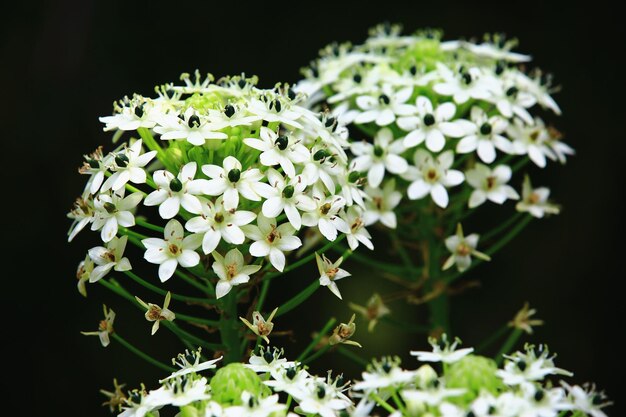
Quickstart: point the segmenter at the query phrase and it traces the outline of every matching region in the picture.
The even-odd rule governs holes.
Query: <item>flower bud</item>
[[[270,389],[266,386],[255,372],[240,363],[231,363],[219,369],[210,381],[212,395],[212,399],[223,405],[241,405],[241,394],[246,391],[255,397],[262,397],[271,394]]]
[[[486,391],[492,394],[496,395],[499,389],[503,387],[501,379],[496,376],[497,365],[492,359],[477,355],[467,355],[459,361],[450,365],[446,372],[447,388],[461,388],[466,389],[466,393],[460,396],[449,398],[450,401],[459,405],[467,405],[477,397],[481,391]]]

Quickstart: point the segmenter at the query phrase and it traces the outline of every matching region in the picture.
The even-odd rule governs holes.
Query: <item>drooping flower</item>
[[[552,204],[548,201],[550,190],[545,187],[533,188],[529,176],[526,174],[522,188],[522,197],[516,206],[516,210],[520,212],[527,212],[537,218],[542,218],[547,214],[559,214],[560,210],[559,205]]]
[[[242,322],[255,334],[260,337],[269,345],[269,340],[267,336],[272,332],[274,324],[273,324],[272,320],[278,309],[279,308],[275,308],[269,316],[266,321],[260,313],[261,312],[255,311],[252,314],[253,323],[251,323],[246,319],[242,317],[239,317]]]
[[[317,267],[320,275],[319,281],[321,286],[326,286],[335,295],[339,298],[342,299],[340,292],[335,281],[336,281],[351,275],[350,273],[339,267],[343,261],[343,257],[341,257],[334,263],[327,258],[323,253],[321,257],[317,252],[315,254]]]
[[[94,332],[81,332],[81,334],[88,336],[98,336],[103,347],[107,347],[110,343],[110,339],[109,335],[114,332],[113,325],[115,319],[116,313],[112,310],[107,308],[105,304],[103,307],[104,319],[99,322],[98,330]]]
[[[217,252],[213,252],[214,263],[212,264],[212,268],[220,280],[216,285],[216,298],[220,298],[229,293],[233,286],[247,283],[250,279],[250,275],[258,271],[262,265],[246,265],[243,256],[237,248],[231,250],[223,257]]]
[[[373,331],[379,319],[391,313],[391,311],[385,304],[382,298],[378,293],[374,293],[369,299],[365,307],[351,302],[350,301],[349,307],[353,310],[362,315],[365,319],[369,321],[368,328],[369,333]]]
[[[360,347],[362,347],[360,343],[349,339],[356,333],[356,325],[354,322],[356,316],[354,313],[348,323],[341,323],[333,330],[333,334],[329,338],[329,344],[332,345],[341,344],[345,344]]]
[[[160,324],[161,320],[173,321],[176,317],[174,312],[168,309],[171,299],[171,292],[168,291],[165,297],[165,299],[162,307],[152,303],[146,303],[137,296],[135,298],[139,304],[147,310],[145,314],[146,320],[150,322],[154,322],[151,330],[151,334],[154,335],[158,331]]]
[[[89,258],[97,265],[89,275],[89,282],[92,283],[96,282],[102,278],[112,269],[119,272],[127,271],[132,269],[130,262],[127,257],[123,257],[128,238],[127,236],[123,236],[120,238],[115,237],[107,243],[106,248],[101,246],[95,247],[88,251]]]

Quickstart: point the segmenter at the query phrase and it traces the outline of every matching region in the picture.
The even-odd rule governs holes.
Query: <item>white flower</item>
[[[465,271],[471,264],[471,255],[483,260],[490,261],[490,256],[476,250],[476,247],[479,239],[479,235],[474,233],[464,237],[463,229],[460,223],[457,226],[456,234],[446,238],[445,243],[446,248],[453,254],[447,259],[442,268],[444,270],[451,268],[455,263],[459,272]]]
[[[333,178],[337,178],[343,174],[343,164],[337,163],[336,156],[327,147],[314,146],[311,151],[309,161],[307,161],[301,174],[307,179],[307,185],[312,185],[320,181],[321,181],[330,193],[334,193],[336,186]]]
[[[157,113],[158,109],[153,106],[151,102],[140,96],[135,96],[131,101],[126,97],[118,103],[114,104],[116,114],[110,116],[100,117],[99,121],[106,124],[104,131],[116,130],[127,131],[136,130],[141,127],[148,128],[154,127],[156,123],[153,119]]]
[[[358,171],[352,171],[350,172],[345,172],[344,175],[340,176],[340,184],[341,188],[340,192],[346,202],[347,207],[357,203],[360,207],[365,208],[365,199],[368,197],[362,187],[366,180]]]
[[[283,365],[276,367],[271,370],[272,379],[264,381],[264,384],[272,388],[274,392],[285,392],[297,399],[304,397],[307,389],[307,384],[310,382],[311,376],[305,369],[298,369],[298,363],[295,363],[293,366],[287,367]]]
[[[332,242],[336,239],[338,230],[346,230],[348,226],[338,215],[346,203],[343,197],[333,195],[326,197],[321,187],[317,186],[312,189],[313,200],[317,207],[312,211],[304,213],[302,217],[302,224],[311,227],[317,226],[324,237]]]
[[[296,230],[288,223],[277,226],[276,219],[269,219],[260,213],[257,219],[257,225],[250,225],[244,226],[244,232],[248,238],[254,240],[249,249],[251,255],[257,257],[262,257],[269,256],[270,263],[279,271],[283,271],[285,264],[285,256],[283,252],[295,250],[302,245],[301,241],[297,236],[293,236]]]
[[[151,334],[154,335],[158,331],[160,324],[161,320],[173,321],[175,318],[175,313],[168,309],[171,299],[171,292],[168,291],[165,298],[164,302],[163,307],[157,305],[152,303],[146,303],[137,296],[135,298],[139,304],[147,310],[145,314],[146,320],[150,322],[154,322],[151,330]]]
[[[346,234],[348,243],[351,250],[355,250],[359,245],[361,243],[372,251],[374,247],[371,241],[371,236],[365,227],[365,225],[361,214],[359,210],[356,206],[350,206],[341,219],[343,221],[334,223],[338,230]]]
[[[204,377],[196,379],[181,379],[169,380],[160,388],[156,390],[150,391],[147,402],[155,407],[170,405],[176,407],[181,407],[194,402],[206,400],[210,398],[208,380]]]
[[[309,384],[308,391],[299,403],[299,409],[305,414],[316,415],[318,414],[322,417],[337,417],[339,411],[349,407],[353,404],[348,400],[336,397],[328,385],[322,381],[313,381]]]
[[[159,277],[162,282],[167,281],[174,273],[179,264],[184,267],[192,267],[196,265],[200,262],[200,255],[195,251],[200,245],[199,235],[191,235],[184,238],[184,231],[182,225],[177,220],[173,219],[166,224],[164,232],[164,239],[154,238],[148,238],[141,240],[146,249],[144,257],[148,262],[155,264],[159,264]]]
[[[245,366],[257,373],[272,373],[285,368],[289,368],[295,366],[295,362],[288,361],[284,358],[281,357],[284,352],[275,347],[273,348],[260,346],[259,355],[253,354],[250,356],[249,361]],[[267,321],[271,323],[271,316]]]
[[[342,299],[341,295],[337,286],[336,281],[351,275],[350,273],[339,267],[343,261],[343,257],[341,257],[334,263],[329,260],[323,253],[321,257],[316,252],[315,254],[317,267],[320,274],[319,282],[321,286],[327,286],[331,292],[339,298]]]
[[[258,271],[262,267],[259,265],[245,265],[244,258],[240,251],[235,248],[226,253],[224,258],[217,252],[213,252],[214,263],[212,265],[213,270],[219,278],[216,288],[216,298],[220,298],[229,293],[233,286],[239,285],[248,282],[251,275]]]
[[[90,175],[89,179],[86,184],[84,194],[88,193],[93,195],[97,193],[105,179],[105,174],[113,165],[113,155],[111,154],[103,157],[102,148],[100,145],[91,155],[84,155],[85,161],[79,169],[79,173],[85,175]]]
[[[454,72],[442,63],[437,63],[437,70],[444,81],[433,85],[433,89],[436,93],[445,96],[452,96],[454,101],[458,104],[466,103],[469,99],[486,100],[492,96],[495,83],[493,79],[485,76],[479,68],[473,67],[460,71]]]
[[[466,171],[466,180],[471,186],[475,188],[469,198],[469,207],[472,208],[479,206],[484,203],[487,199],[497,204],[502,204],[508,199],[519,199],[519,195],[512,187],[507,184],[512,175],[512,171],[510,167],[505,165],[496,166],[493,170],[487,166],[477,162],[473,169]]]
[[[177,358],[172,359],[172,363],[176,366],[180,367],[181,369],[172,373],[171,375],[159,381],[161,383],[164,381],[174,378],[180,377],[192,373],[198,373],[202,371],[216,368],[216,363],[222,359],[222,356],[212,360],[201,362],[201,348],[198,348],[198,350],[194,351],[185,350],[185,353],[178,354]]]
[[[130,146],[115,154],[113,160],[114,164],[110,167],[114,172],[102,185],[101,191],[106,191],[110,189],[114,191],[119,191],[129,181],[136,184],[141,184],[146,182],[146,172],[144,168],[156,155],[157,151],[150,151],[142,154],[142,141],[140,138]]]
[[[398,126],[406,131],[410,131],[403,140],[404,147],[411,148],[419,145],[425,141],[427,148],[433,152],[438,152],[442,150],[446,143],[445,137],[457,138],[464,135],[469,125],[469,121],[461,120],[450,121],[454,116],[456,112],[456,106],[451,102],[444,102],[434,109],[431,100],[424,96],[418,96],[416,102],[417,116],[411,116],[398,119]]]
[[[399,155],[405,150],[401,140],[394,141],[393,134],[389,128],[384,128],[379,130],[374,138],[374,145],[363,141],[351,143],[351,151],[356,155],[351,164],[351,169],[358,171],[368,171],[368,182],[370,186],[377,187],[381,184],[386,170],[394,174],[402,174],[407,170],[408,164],[404,158]]]
[[[291,109],[290,106],[278,97],[271,98],[266,95],[263,101],[256,98],[251,98],[247,109],[250,113],[260,118],[269,122],[277,122],[294,128],[301,129],[303,126],[296,120],[302,117],[300,113]]]
[[[224,417],[269,417],[275,415],[280,415],[279,413],[285,410],[286,406],[278,402],[280,397],[277,394],[268,396],[264,398],[255,397],[246,391],[243,391],[241,395],[241,406],[231,406],[224,409]]]
[[[78,281],[77,286],[78,291],[83,297],[87,297],[86,282],[89,281],[91,274],[95,267],[94,263],[88,253],[83,260],[79,264],[76,273],[76,277]]]
[[[88,254],[92,261],[97,265],[90,274],[89,280],[90,284],[96,282],[102,278],[112,269],[121,272],[131,270],[132,268],[128,258],[122,257],[128,240],[127,236],[123,236],[120,238],[115,237],[107,243],[106,248],[101,246],[95,247],[89,250]]]
[[[256,190],[257,190],[263,175],[259,169],[253,168],[242,171],[242,165],[234,156],[227,156],[223,162],[223,168],[216,165],[203,165],[201,168],[204,174],[211,178],[208,182],[209,185],[205,194],[213,196],[218,196],[223,194],[224,207],[228,210],[236,208],[239,203],[239,195],[251,201],[260,201],[261,199]]]
[[[510,386],[525,385],[537,381],[541,381],[548,375],[563,375],[572,376],[573,374],[567,371],[554,366],[554,356],[550,356],[547,347],[543,346],[538,347],[539,356],[532,345],[527,345],[525,348],[526,352],[524,353],[518,351],[512,355],[504,355],[506,359],[504,369],[496,370],[496,375],[502,379],[505,384]]]
[[[466,390],[462,388],[446,388],[441,384],[435,384],[437,385],[425,390],[408,389],[401,391],[401,396],[406,402],[409,408],[415,407],[419,407],[419,405],[426,404],[430,406],[436,406],[441,404],[446,398],[459,396],[464,394]]]
[[[300,211],[312,211],[316,209],[316,204],[310,196],[304,194],[307,184],[307,180],[301,175],[297,175],[287,182],[279,172],[274,169],[270,168],[266,171],[269,186],[259,188],[259,194],[266,199],[262,207],[262,212],[265,217],[270,218],[277,218],[284,211],[291,225],[297,230],[301,229],[302,221]]]
[[[489,101],[493,102],[500,113],[505,117],[510,119],[515,115],[524,121],[527,125],[533,125],[533,119],[527,109],[535,105],[537,101],[533,95],[521,89],[516,85],[506,84],[501,84],[496,91]]]
[[[72,224],[68,232],[68,242],[72,241],[74,237],[90,223],[94,220],[94,202],[90,195],[89,197],[85,198],[80,197],[75,200],[73,209],[67,215],[67,217],[73,220]]]
[[[211,123],[217,126],[224,127],[248,126],[260,119],[257,115],[248,115],[244,108],[238,106],[230,103],[225,105],[223,110],[209,109],[208,112]]]
[[[542,387],[538,386],[527,385],[522,387],[522,392],[525,400],[521,416],[526,417],[558,417],[559,411],[571,408],[566,401],[564,388],[543,389]]]
[[[440,343],[434,338],[429,338],[429,343],[433,348],[432,352],[424,351],[411,351],[410,355],[417,356],[417,360],[424,362],[441,362],[449,364],[456,362],[473,352],[473,348],[456,349],[460,342],[458,338],[451,344],[449,342],[445,334],[441,336]]]
[[[533,188],[528,175],[526,175],[522,187],[522,199],[516,204],[516,210],[522,212],[527,212],[537,218],[541,218],[546,214],[558,214],[560,210],[559,206],[549,203],[548,198],[549,198],[550,190],[545,187]]]
[[[510,48],[515,45],[509,42],[505,43],[501,46],[490,42],[483,42],[479,44],[468,42],[464,42],[463,46],[473,53],[481,57],[490,58],[496,60],[501,60],[518,63],[523,62],[529,62],[532,56],[510,51]]]
[[[91,227],[91,231],[101,230],[101,239],[106,243],[113,239],[116,235],[118,231],[118,226],[130,227],[135,225],[135,219],[131,210],[135,208],[140,202],[143,197],[141,193],[137,192],[125,197],[123,189],[121,192],[108,194],[99,194],[94,200],[94,206],[95,210],[94,217]]]
[[[454,155],[452,151],[445,151],[435,158],[427,151],[423,149],[418,149],[414,155],[414,159],[415,167],[411,166],[403,176],[407,180],[412,181],[407,190],[408,197],[412,200],[420,199],[429,194],[435,203],[440,207],[445,208],[449,202],[449,197],[446,188],[458,185],[463,182],[465,177],[461,171],[450,169],[454,160]]]
[[[160,124],[154,128],[155,132],[161,134],[161,140],[185,139],[193,145],[198,146],[204,145],[206,140],[218,140],[227,139],[227,135],[222,132],[217,132],[222,126],[211,123],[209,119],[198,113],[191,106],[187,108],[184,114],[179,115],[174,112],[163,116],[158,122]]]
[[[159,205],[159,214],[164,219],[172,219],[179,211],[181,206],[190,213],[197,214],[201,212],[201,203],[196,195],[207,194],[210,189],[209,181],[202,179],[194,180],[195,175],[197,168],[196,162],[190,162],[183,166],[176,177],[170,172],[163,170],[158,170],[153,174],[153,178],[158,188],[147,196],[144,201],[145,206],[152,206]]]
[[[474,131],[461,139],[457,145],[456,149],[457,153],[467,153],[477,151],[477,154],[482,161],[489,164],[493,162],[496,158],[496,148],[503,152],[509,154],[513,153],[513,144],[503,135],[509,123],[501,117],[497,116],[488,117],[484,110],[477,106],[471,108],[471,118],[474,125]]]
[[[535,125],[527,125],[521,120],[516,118],[513,122],[507,129],[507,134],[513,141],[513,145],[514,153],[521,155],[527,155],[533,163],[542,168],[546,167],[546,157],[553,159],[557,158],[547,144],[550,139],[549,133],[541,119],[535,118]]]
[[[591,386],[581,387],[576,385],[571,386],[561,380],[561,383],[569,393],[568,398],[571,402],[575,410],[579,410],[593,417],[608,417],[601,409],[613,403],[606,400],[606,396],[601,392],[596,392],[595,387]]]
[[[122,407],[122,412],[116,416],[118,417],[142,417],[160,407],[156,407],[153,403],[152,399],[147,395],[143,389],[141,391],[135,390],[130,393],[130,398],[126,400],[126,405]]]
[[[382,389],[391,388],[397,389],[399,387],[412,382],[416,376],[416,371],[411,371],[405,370],[400,367],[400,362],[399,358],[384,357],[381,361],[373,360],[371,365],[368,366],[368,372],[363,372],[362,375],[363,380],[354,384],[353,389],[357,391],[364,391],[369,392]]]
[[[362,124],[374,122],[379,126],[386,126],[392,123],[396,120],[396,116],[403,116],[411,114],[414,110],[413,106],[404,103],[411,97],[413,91],[413,87],[405,87],[395,92],[390,84],[384,84],[379,94],[358,96],[356,99],[356,104],[363,111],[355,117],[354,122],[358,124]]]
[[[246,225],[254,220],[256,215],[252,212],[243,210],[237,211],[235,209],[227,210],[223,205],[222,197],[219,197],[214,203],[208,200],[202,200],[202,205],[201,216],[192,218],[186,222],[185,227],[188,231],[198,234],[202,239],[202,249],[205,254],[209,254],[215,250],[222,239],[228,243],[239,245],[245,241],[245,236],[243,231],[240,226]]]
[[[253,323],[250,323],[245,317],[239,317],[240,319],[253,333],[262,338],[265,342],[269,344],[269,340],[267,336],[272,332],[274,324],[273,324],[272,320],[278,309],[277,306],[270,314],[267,320],[265,320],[259,311],[253,311],[252,316]]]
[[[561,135],[557,132],[554,134],[550,134],[550,137],[546,143],[551,151],[550,153],[546,153],[546,155],[553,160],[558,160],[561,164],[565,164],[568,156],[575,155],[575,150],[561,140]]]
[[[98,331],[92,332],[81,332],[81,334],[89,336],[98,336],[103,347],[107,347],[110,343],[109,335],[113,332],[113,325],[116,314],[113,310],[107,308],[106,305],[103,305],[104,320],[99,321]]]
[[[402,194],[394,188],[396,188],[395,178],[387,181],[382,189],[380,188],[366,187],[366,193],[369,198],[366,204],[366,208],[363,215],[365,226],[371,225],[379,221],[388,228],[395,229],[397,226],[397,219],[394,210],[398,205],[402,198]]]
[[[260,161],[263,165],[268,166],[280,165],[287,176],[293,178],[296,174],[294,163],[300,164],[306,162],[310,156],[309,150],[292,136],[279,135],[267,127],[261,127],[260,136],[261,139],[253,138],[245,138],[243,141],[246,145],[262,152],[260,156]]]

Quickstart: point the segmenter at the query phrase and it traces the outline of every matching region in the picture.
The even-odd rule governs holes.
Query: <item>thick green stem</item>
[[[372,399],[374,399],[379,406],[380,406],[390,413],[394,413],[398,410],[394,409],[391,405],[381,398],[378,394],[372,393],[370,395]]]
[[[240,361],[240,342],[239,325],[237,313],[237,294],[236,287],[233,287],[229,293],[220,299],[222,310],[219,325],[221,340],[225,348],[224,359],[224,364],[227,364]]]
[[[174,368],[163,363],[153,358],[131,344],[124,339],[116,333],[112,333],[112,338],[130,351],[144,360],[149,363],[159,368],[168,372],[174,372],[175,370]]]

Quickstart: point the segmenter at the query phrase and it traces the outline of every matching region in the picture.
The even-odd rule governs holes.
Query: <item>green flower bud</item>
[[[241,405],[241,395],[243,391],[249,392],[252,396],[259,397],[264,397],[271,394],[270,389],[264,385],[262,381],[257,374],[240,363],[231,363],[218,370],[211,380],[210,384],[212,395],[212,399],[223,405]]]
[[[446,386],[449,388],[465,388],[467,391],[464,395],[450,398],[449,401],[457,404],[463,406],[467,405],[477,397],[481,391],[486,391],[497,396],[498,391],[504,387],[502,381],[496,375],[497,365],[492,359],[476,355],[468,355],[461,359],[461,360],[450,365],[446,372]]]

